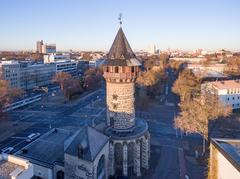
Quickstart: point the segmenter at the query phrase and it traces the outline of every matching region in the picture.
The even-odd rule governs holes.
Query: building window
[[[232,104],[232,107],[234,107],[234,104]]]
[[[236,98],[233,97],[232,99],[234,100]]]
[[[229,102],[229,97],[227,99]]]
[[[119,72],[119,68],[117,67],[115,67],[115,73],[118,73]]]
[[[103,178],[105,178],[105,169],[104,171],[105,165],[104,167],[105,163],[105,159],[104,155],[102,155],[98,163],[97,170],[97,177],[98,179]]]

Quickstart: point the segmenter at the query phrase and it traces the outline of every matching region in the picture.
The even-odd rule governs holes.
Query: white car
[[[40,133],[33,133],[28,136],[27,137],[26,141],[29,142],[30,142],[39,137],[40,135]]]
[[[3,153],[9,154],[15,149],[12,147],[7,147],[5,148],[4,148],[0,151]]]

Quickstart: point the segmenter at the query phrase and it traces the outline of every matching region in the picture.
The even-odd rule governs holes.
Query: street
[[[174,118],[178,113],[178,98],[171,90],[173,83],[176,78],[171,70],[168,70],[169,78],[165,88],[165,99],[164,103],[156,102],[143,110],[136,109],[136,119],[140,118],[145,119],[148,123],[149,129],[151,136],[151,149],[150,172],[144,173],[142,178],[165,179],[176,179],[188,176],[195,179],[203,178],[203,166],[199,165],[194,157],[194,147],[201,145],[201,138],[197,135],[185,135],[174,128]],[[7,120],[1,122],[1,123],[5,122],[9,127],[2,130],[0,128],[0,149],[7,147],[14,147],[13,154],[30,143],[26,142],[26,136],[32,133],[39,133],[42,135],[52,128],[78,128],[88,124],[93,126],[102,122],[106,119],[105,89],[100,89],[87,94],[86,94],[80,98],[67,102],[66,103],[60,91],[54,96],[49,96],[48,98],[44,98],[40,101],[24,107],[9,112]]]

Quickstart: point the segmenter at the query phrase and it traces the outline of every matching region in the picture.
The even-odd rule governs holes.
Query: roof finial
[[[120,13],[119,16],[118,21],[119,19],[120,28],[122,24],[122,13]]]

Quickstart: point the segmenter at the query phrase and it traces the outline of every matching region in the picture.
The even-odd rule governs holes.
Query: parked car
[[[26,141],[29,142],[30,142],[39,137],[40,135],[40,133],[33,133],[28,136],[27,137]]]
[[[1,151],[2,153],[11,154],[14,149],[13,147],[5,147],[7,148],[3,148]]]

